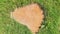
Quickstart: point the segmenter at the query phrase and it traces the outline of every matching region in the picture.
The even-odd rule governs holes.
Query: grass
[[[39,30],[40,31],[36,34],[59,34],[60,32],[60,0],[0,0],[0,34],[32,34],[30,30],[25,26],[21,24],[20,24],[14,20],[10,18],[10,12],[13,11],[17,6],[17,8],[20,7],[33,3],[38,3],[44,8],[42,8],[44,11],[45,18],[41,27]],[[43,28],[43,26],[44,26],[44,27]]]

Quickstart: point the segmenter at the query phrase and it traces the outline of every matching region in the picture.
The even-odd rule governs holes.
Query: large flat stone
[[[11,12],[12,17],[11,15],[11,17],[21,24],[25,25],[31,30],[33,34],[35,34],[35,32],[37,32],[42,23],[44,17],[43,12],[44,11],[40,9],[42,8],[37,4],[30,4],[32,5],[23,6],[25,7],[20,7],[15,9],[14,12]]]

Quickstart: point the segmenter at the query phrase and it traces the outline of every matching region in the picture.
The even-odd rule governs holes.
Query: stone
[[[37,4],[31,4],[29,5],[17,8],[12,12],[11,13],[12,16],[10,17],[14,19],[21,24],[25,25],[31,30],[33,34],[35,34],[35,32],[38,32],[39,28],[39,26],[40,28],[44,17],[43,11],[39,5]]]

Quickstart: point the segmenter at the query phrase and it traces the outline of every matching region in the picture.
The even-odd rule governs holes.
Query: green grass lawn
[[[44,11],[45,18],[41,27],[39,30],[40,31],[36,34],[60,34],[60,0],[0,0],[0,34],[32,34],[30,30],[25,26],[21,24],[20,24],[13,19],[10,18],[10,12],[14,11],[14,9],[20,7],[33,3],[39,3],[42,7],[42,8]],[[43,28],[43,26],[44,26],[44,27]]]

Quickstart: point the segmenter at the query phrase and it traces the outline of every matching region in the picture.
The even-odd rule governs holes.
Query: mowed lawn
[[[0,0],[0,34],[32,34],[30,30],[24,25],[20,24],[13,19],[9,17],[12,17],[10,16],[10,12],[14,11],[14,9],[20,7],[25,6],[32,3],[39,3],[44,11],[44,13],[45,17],[42,25],[40,29],[39,28],[39,32],[36,33],[39,34],[60,34],[60,0]]]

